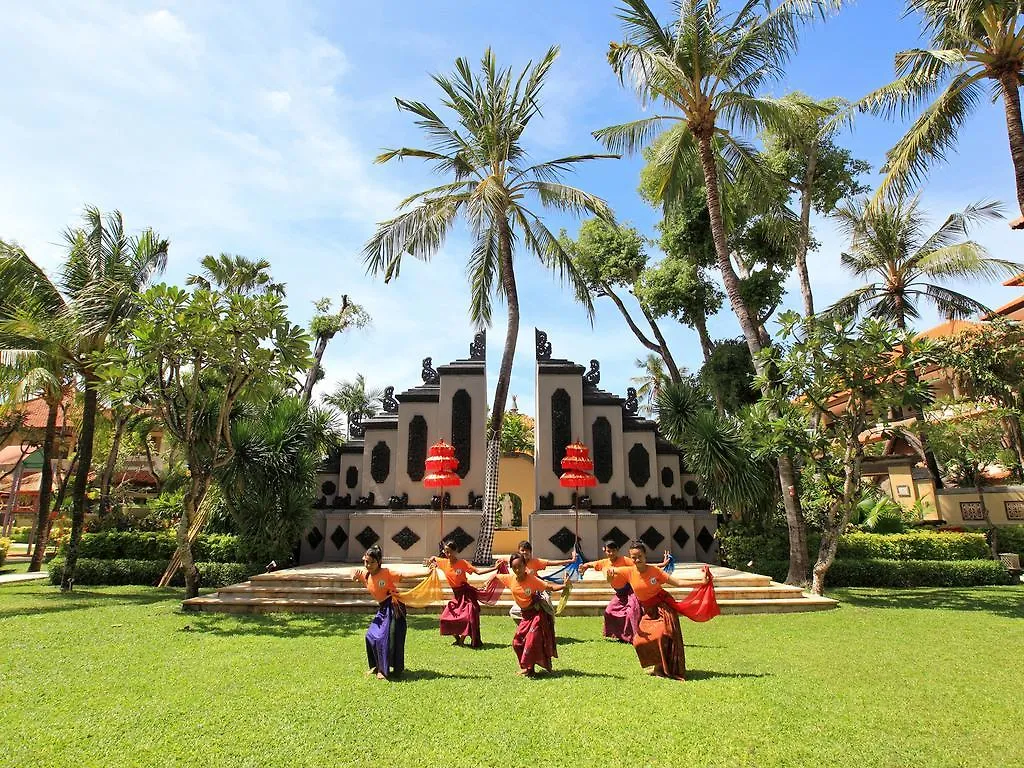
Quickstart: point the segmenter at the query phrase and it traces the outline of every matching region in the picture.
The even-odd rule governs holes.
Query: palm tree
[[[61,585],[62,591],[71,589],[85,513],[86,492],[91,465],[99,393],[98,358],[106,348],[112,331],[123,319],[135,313],[138,295],[153,275],[162,271],[165,265],[169,243],[149,228],[134,237],[125,232],[122,214],[118,210],[105,216],[96,207],[88,206],[83,213],[84,227],[67,230],[64,235],[69,254],[60,270],[57,295],[63,303],[57,314],[61,322],[61,332],[56,334],[48,324],[24,314],[17,315],[8,329],[10,335],[5,342],[23,350],[32,350],[60,356],[70,362],[84,387],[84,401],[79,430],[78,465],[72,489],[72,527]],[[57,302],[57,298],[51,295],[48,301]]]
[[[784,76],[784,67],[795,50],[801,26],[830,9],[839,9],[843,0],[783,0],[773,7],[768,0],[747,0],[733,14],[724,10],[716,0],[678,0],[678,16],[669,24],[662,24],[643,0],[623,0],[618,12],[625,29],[625,41],[611,44],[607,59],[623,85],[629,82],[644,104],[655,103],[667,108],[665,113],[596,131],[594,135],[613,151],[635,152],[651,144],[651,161],[662,169],[660,197],[668,209],[698,182],[705,187],[716,259],[730,303],[760,374],[764,366],[759,356],[764,344],[756,315],[744,300],[739,276],[734,268],[723,210],[723,189],[740,188],[747,194],[762,187],[763,172],[752,147],[732,130],[783,132],[803,116],[818,114],[822,108],[810,101],[758,97],[759,90]],[[806,579],[807,561],[804,525],[796,491],[796,473],[791,456],[779,455],[778,472],[790,535],[790,571],[786,582],[797,583]],[[696,179],[693,168],[701,169]]]
[[[1019,90],[1024,74],[1024,30],[1019,21],[1024,8],[1020,0],[907,0],[907,13],[918,12],[923,15],[923,31],[928,39],[928,47],[904,50],[895,55],[896,80],[865,96],[858,104],[862,109],[888,117],[907,118],[927,104],[901,140],[889,151],[883,171],[887,173],[875,197],[887,194],[906,195],[920,184],[929,164],[954,150],[962,126],[987,96],[1003,102],[1012,162],[1014,167],[1017,199],[1022,216],[1011,223],[1014,228],[1024,227],[1024,131]]]
[[[69,325],[64,298],[42,269],[30,259],[22,249],[0,241],[0,363],[11,376],[10,402],[20,402],[33,395],[41,396],[47,405],[47,416],[42,447],[42,462],[33,552],[29,572],[37,572],[41,570],[47,542],[57,423],[65,395],[72,385],[73,374],[71,353],[67,347]]]
[[[478,327],[490,326],[493,297],[506,300],[508,311],[506,337],[487,434],[485,496],[475,561],[490,561],[494,516],[498,506],[497,483],[501,430],[518,334],[520,310],[513,255],[517,244],[568,281],[591,317],[594,309],[586,283],[574,268],[570,256],[529,203],[577,214],[592,214],[612,222],[613,214],[603,199],[559,182],[565,174],[584,161],[617,156],[592,154],[574,155],[532,164],[523,145],[523,135],[531,121],[540,113],[540,96],[547,75],[559,51],[553,46],[537,65],[530,64],[516,77],[510,69],[500,69],[490,48],[484,53],[479,73],[474,73],[465,58],[456,59],[454,75],[433,75],[433,79],[443,94],[442,103],[453,113],[459,127],[451,127],[426,103],[396,99],[399,109],[411,113],[430,139],[429,149],[402,148],[386,151],[376,159],[380,163],[407,158],[427,159],[446,180],[444,184],[416,193],[400,203],[401,214],[380,224],[364,250],[369,273],[384,275],[385,283],[398,276],[405,253],[426,261],[437,252],[460,213],[469,225],[473,243],[467,266],[471,286],[470,317]]]
[[[636,386],[638,396],[645,400],[644,408],[649,415],[653,413],[660,393],[664,386],[670,381],[665,371],[663,360],[659,355],[649,354],[644,359],[639,358],[635,359],[635,365],[642,370],[642,375],[631,378],[631,382]]]
[[[862,198],[844,203],[834,213],[840,228],[850,239],[850,250],[841,255],[841,264],[856,279],[869,281],[832,305],[824,312],[846,319],[862,314],[892,321],[900,330],[907,331],[908,321],[920,318],[919,306],[927,303],[949,319],[962,319],[988,310],[980,301],[942,285],[952,280],[989,280],[1017,274],[1024,269],[1020,264],[990,257],[982,245],[969,239],[969,228],[977,222],[1002,218],[1002,205],[992,202],[978,202],[948,216],[939,228],[930,233],[927,217],[920,207],[919,198],[902,195],[890,200]],[[936,459],[922,436],[922,453],[937,488],[943,487]],[[917,407],[918,425],[924,425],[923,407]]]
[[[246,295],[264,293],[285,297],[285,283],[274,282],[269,272],[270,262],[265,259],[251,260],[244,256],[223,253],[218,256],[207,255],[201,260],[202,274],[188,276],[185,283],[206,290],[218,289],[228,293],[236,293]]]
[[[337,409],[345,415],[347,435],[348,439],[353,439],[352,424],[366,418],[372,418],[378,411],[378,404],[383,396],[383,390],[377,388],[368,390],[362,373],[356,375],[355,380],[339,382],[332,393],[323,396],[323,402]]]

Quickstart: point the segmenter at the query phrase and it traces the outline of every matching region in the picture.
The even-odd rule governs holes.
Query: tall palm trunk
[[[104,513],[111,509],[110,494],[110,489],[114,472],[119,455],[121,442],[129,421],[128,417],[115,417],[115,430],[110,450],[106,461],[101,479],[100,487],[101,509]]]
[[[42,566],[48,537],[48,525],[53,482],[52,467],[57,420],[61,404],[61,396],[54,399],[47,398],[48,410],[42,449],[43,464],[41,469],[37,516],[35,525],[34,548],[28,572],[39,572]]]
[[[703,132],[698,134],[699,151],[705,183],[710,221],[717,260],[733,312],[738,320],[752,356],[758,374],[764,373],[764,365],[757,356],[763,349],[761,336],[750,312],[743,300],[738,279],[731,262],[722,214],[717,171],[712,149],[710,133]],[[776,462],[778,478],[789,531],[789,570],[786,580],[788,584],[803,584],[806,580],[809,566],[806,544],[805,524],[801,509],[794,465],[791,457],[783,453]]]
[[[944,485],[941,476],[941,472],[933,451],[930,446],[925,430],[926,423],[923,405],[914,405],[913,412],[918,424],[917,435],[920,442],[922,454],[928,471],[936,490],[942,489]],[[902,331],[907,331],[905,311],[902,296],[897,295],[896,302],[895,322],[898,328]],[[908,385],[913,386],[919,381],[915,369],[909,368],[907,372]]]
[[[1014,72],[1008,72],[999,79],[1003,97],[1010,149],[1014,168],[1017,200],[1022,216],[1011,224],[1015,228],[1024,227],[1024,126],[1022,120],[1018,74]]]
[[[488,565],[493,561],[492,549],[495,525],[495,517],[499,507],[498,492],[500,453],[500,438],[519,328],[520,312],[516,283],[513,268],[511,231],[507,219],[499,221],[499,255],[501,262],[502,284],[508,310],[506,337],[486,440],[485,482],[483,507],[474,563]]]
[[[801,194],[800,235],[795,260],[804,306],[804,313],[806,317],[814,316],[814,305],[807,264],[807,257],[810,241],[810,218],[812,203],[812,190],[817,160],[816,149],[812,143],[809,153],[806,171],[802,185]]]
[[[61,591],[68,591],[72,589],[79,545],[84,525],[86,497],[86,492],[92,460],[96,416],[98,408],[97,378],[91,369],[87,369],[84,376],[85,386],[84,401],[79,439],[78,458],[79,462],[72,491],[72,528],[61,583]]]

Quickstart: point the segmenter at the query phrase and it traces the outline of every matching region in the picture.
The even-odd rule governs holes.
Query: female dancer
[[[404,669],[404,657],[407,628],[405,606],[398,598],[398,585],[402,577],[381,566],[383,550],[375,544],[367,550],[362,559],[365,569],[357,569],[353,574],[353,580],[362,582],[378,604],[378,610],[366,632],[365,641],[369,670],[366,674],[385,680],[392,676],[400,676]]]
[[[497,566],[479,570],[463,559],[458,558],[454,543],[448,539],[442,545],[443,558],[432,557],[427,560],[428,567],[441,569],[454,594],[454,599],[448,602],[440,616],[440,635],[445,636],[455,636],[454,645],[462,646],[466,638],[470,639],[469,648],[482,648],[480,632],[480,591],[468,582],[468,574],[483,574],[495,570]]]
[[[542,594],[547,591],[560,592],[566,585],[557,586],[540,580],[535,574],[527,573],[525,556],[517,552],[510,559],[511,574],[499,574],[495,577],[511,590],[515,603],[521,610],[522,616],[513,638],[513,647],[520,667],[518,674],[525,676],[533,676],[537,665],[550,672],[552,668],[551,659],[557,657],[553,612],[548,605],[548,611],[542,607]]]
[[[631,643],[636,631],[641,613],[641,609],[630,583],[629,573],[625,570],[633,566],[633,561],[620,555],[618,544],[608,539],[602,546],[606,557],[602,559],[585,563],[580,566],[580,577],[590,568],[600,572],[610,568],[621,568],[609,581],[615,593],[604,613],[604,637],[613,638],[626,643]],[[658,568],[663,568],[668,564],[670,552],[665,551],[665,558]]]
[[[609,580],[619,575],[626,574],[642,610],[632,642],[642,668],[653,667],[649,674],[685,680],[685,652],[679,620],[679,614],[696,621],[706,621],[719,613],[709,568],[705,565],[703,584],[681,601],[674,600],[662,586],[666,584],[678,587],[687,586],[684,582],[647,563],[645,546],[640,541],[630,544],[629,555],[633,562],[631,568],[612,567],[605,569]]]
[[[526,573],[536,575],[550,566],[565,566],[574,561],[572,559],[556,560],[549,560],[533,557],[532,544],[527,540],[522,540],[518,546],[518,554],[522,556],[526,563]],[[510,609],[509,614],[517,623],[521,620],[522,614],[521,607],[514,602]],[[546,593],[543,599],[548,599],[549,604],[551,603]]]

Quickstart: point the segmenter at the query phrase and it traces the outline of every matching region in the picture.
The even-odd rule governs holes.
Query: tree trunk
[[[941,476],[941,471],[937,463],[934,453],[930,447],[925,430],[926,423],[924,409],[922,405],[915,405],[912,410],[917,421],[917,436],[921,445],[921,452],[924,457],[925,463],[936,490],[942,489],[944,485]],[[907,331],[906,318],[903,300],[898,294],[895,301],[895,321],[898,328],[902,331]],[[908,385],[912,386],[918,382],[917,371],[910,367],[907,372]]]
[[[1014,170],[1017,200],[1022,217],[1024,219],[1024,126],[1022,122],[1018,75],[1012,72],[1004,75],[999,79],[1003,97],[1010,149]],[[1020,218],[1010,224],[1016,228],[1021,228],[1024,224]]]
[[[700,136],[698,142],[708,201],[708,208],[717,260],[733,312],[736,316],[752,356],[755,368],[759,374],[764,372],[764,364],[758,356],[763,347],[760,335],[752,316],[741,295],[739,281],[731,262],[722,214],[717,174],[709,136]],[[807,572],[807,562],[805,525],[800,504],[792,458],[783,454],[776,463],[779,482],[790,535],[790,569],[786,583],[798,585],[804,583],[805,576],[796,576]]]
[[[659,353],[665,363],[669,373],[670,379],[673,383],[681,383],[681,375],[678,367],[668,348],[667,342],[656,321],[656,320],[646,307],[640,304],[641,310],[650,325],[659,345]]]
[[[33,555],[28,570],[32,572],[40,572],[48,537],[48,526],[53,477],[52,464],[57,420],[61,403],[60,395],[56,400],[48,400],[48,410],[42,449],[43,465],[41,469],[37,516],[36,520]]]
[[[105,513],[111,509],[110,497],[110,488],[114,471],[118,457],[122,439],[128,423],[128,418],[115,417],[115,430],[111,446],[101,479],[100,488],[101,508]]]
[[[694,327],[698,334],[702,350],[704,362],[708,362],[713,351],[714,346],[707,328],[706,317],[694,318]]]
[[[520,312],[512,255],[512,235],[508,221],[504,218],[499,221],[499,257],[501,261],[501,276],[508,312],[506,338],[492,408],[490,423],[486,437],[487,457],[485,464],[485,482],[483,507],[480,528],[474,560],[475,564],[490,565],[493,560],[492,551],[495,515],[498,509],[499,454],[500,438],[519,328]]]
[[[806,171],[801,190],[800,236],[795,259],[804,306],[805,317],[810,317],[814,315],[814,305],[807,264],[807,257],[810,241],[810,218],[812,203],[812,193],[817,159],[816,146],[812,143],[810,149]]]
[[[92,461],[96,414],[98,406],[97,379],[91,370],[87,369],[85,373],[85,383],[84,402],[79,437],[78,466],[72,491],[72,528],[61,583],[61,591],[70,591],[73,585],[75,568],[78,556],[78,549],[84,525],[87,483]]]
[[[1019,416],[1015,413],[1010,413],[1006,419],[1007,432],[1010,439],[1011,446],[1015,454],[1017,465],[1015,473],[1019,481],[1024,481],[1024,434]]]
[[[643,346],[661,356],[666,365],[673,383],[678,383],[682,380],[675,362],[668,350],[667,345],[657,343],[649,339],[636,324],[620,297],[607,285],[602,285],[601,289],[615,304],[626,321],[628,326]],[[642,311],[647,314],[641,305]],[[652,327],[655,324],[651,320]],[[660,329],[656,332],[660,334]]]
[[[815,595],[822,595],[825,587],[825,577],[835,558],[839,538],[849,519],[860,484],[860,468],[862,452],[858,435],[861,430],[858,425],[859,418],[855,418],[848,438],[844,456],[844,484],[842,498],[830,508],[823,531],[817,558],[813,570],[811,590]]]
[[[328,343],[332,335],[320,334],[317,338],[314,350],[314,361],[309,368],[307,372],[302,392],[302,401],[304,405],[310,402],[312,391],[317,379],[317,376],[320,370],[320,365]]]
[[[177,552],[185,582],[186,600],[198,596],[199,592],[199,574],[193,556],[189,539],[189,531],[196,512],[205,494],[205,488],[207,481],[193,473],[188,490],[183,501],[183,513],[176,530]]]

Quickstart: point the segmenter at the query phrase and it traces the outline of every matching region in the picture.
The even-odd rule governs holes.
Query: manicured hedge
[[[0,538],[0,566],[4,565],[11,543],[11,539],[7,538]]]
[[[997,530],[997,546],[998,552],[1002,553],[1006,552],[1015,553],[1024,561],[1024,525],[1017,525],[1013,526],[999,527]]]
[[[987,559],[991,556],[984,532],[922,532],[896,534],[852,533],[841,535],[838,546],[837,559],[850,560],[866,559],[909,560],[936,560],[949,561]],[[786,531],[777,529],[766,532],[752,532],[747,528],[725,527],[718,532],[723,554],[730,564],[737,566],[752,560],[788,560],[789,552]],[[816,558],[820,535],[808,531],[808,548],[811,561]],[[1016,551],[1003,548],[1004,533],[1009,528],[1001,528],[1000,532],[1000,551]],[[1024,532],[1018,541],[1024,545]]]
[[[1008,571],[996,560],[896,560],[874,559],[836,559],[826,575],[826,586],[831,587],[963,587],[993,585],[1003,585],[1012,583]],[[770,561],[756,561],[749,569],[744,565],[743,569],[769,576],[778,582],[784,580],[788,571],[788,561],[782,560]]]
[[[167,560],[109,559],[79,558],[76,565],[74,581],[76,585],[88,586],[107,585],[156,585],[167,566]],[[264,571],[262,567],[251,564],[212,562],[197,562],[201,587],[220,587],[244,581],[254,574]],[[48,566],[50,584],[60,584],[64,563],[64,557],[55,557]],[[185,580],[180,570],[172,581],[172,586],[183,586]]]
[[[79,557],[102,560],[125,560],[152,561],[163,560],[165,567],[178,546],[172,531],[150,532],[132,532],[110,531],[83,534],[79,547]],[[234,563],[238,561],[238,540],[236,536],[223,534],[202,534],[192,546],[193,556],[197,562]],[[66,554],[66,544],[61,547],[60,555]]]

